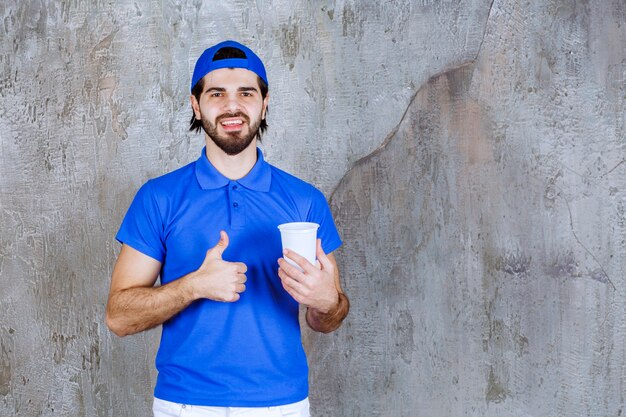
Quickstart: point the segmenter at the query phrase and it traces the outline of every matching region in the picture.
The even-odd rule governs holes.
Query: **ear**
[[[190,100],[194,115],[197,120],[201,120],[201,113],[200,109],[199,104],[196,98],[192,93],[190,96]]]
[[[265,120],[266,116],[266,113],[269,102],[269,93],[267,93],[266,96],[263,101],[263,107],[261,120]]]

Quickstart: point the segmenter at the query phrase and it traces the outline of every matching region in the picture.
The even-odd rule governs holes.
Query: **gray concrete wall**
[[[621,320],[625,312],[626,215],[624,130],[626,107],[626,4],[621,0],[576,0],[358,1],[72,1],[17,0],[0,2],[0,416],[148,416],[158,330],[118,340],[107,331],[102,320],[111,269],[119,247],[113,237],[134,192],[145,180],[196,159],[203,138],[185,132],[190,113],[187,90],[193,62],[206,46],[224,38],[238,38],[263,55],[270,76],[270,128],[262,146],[269,160],[319,186],[329,197],[346,245],[337,252],[353,310],[344,327],[333,335],[304,334],[310,361],[314,416],[618,416],[624,413],[626,327]]]

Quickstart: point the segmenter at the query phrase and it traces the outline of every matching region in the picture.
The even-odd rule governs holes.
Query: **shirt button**
[[[239,205],[237,202],[234,202],[233,205],[233,207],[237,208]]]
[[[238,185],[234,185],[232,188],[233,190],[237,190],[238,189]]]

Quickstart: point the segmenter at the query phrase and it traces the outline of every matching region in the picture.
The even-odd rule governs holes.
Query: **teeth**
[[[241,120],[237,120],[235,121],[225,121],[221,123],[224,125],[239,125],[243,123]]]

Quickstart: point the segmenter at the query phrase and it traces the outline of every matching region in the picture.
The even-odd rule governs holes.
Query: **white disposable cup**
[[[282,248],[291,250],[308,260],[311,264],[316,265],[316,248],[317,232],[319,225],[315,223],[307,222],[292,222],[282,224],[278,226],[281,234]],[[284,258],[291,264],[302,270],[296,263],[287,257]]]

